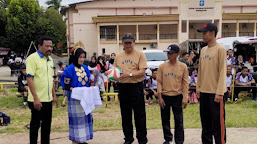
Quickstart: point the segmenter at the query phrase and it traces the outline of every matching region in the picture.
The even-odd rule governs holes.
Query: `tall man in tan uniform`
[[[123,132],[125,136],[125,140],[124,144],[130,144],[134,142],[133,134],[132,115],[132,111],[134,112],[134,116],[136,129],[136,134],[139,144],[147,144],[146,116],[143,89],[143,83],[145,71],[147,67],[146,59],[145,55],[141,52],[134,49],[135,44],[135,40],[133,34],[126,34],[122,39],[123,44],[124,48],[124,52],[118,55],[117,56],[114,63],[114,67],[119,67],[122,71],[122,75],[119,81],[119,93],[122,122]]]
[[[188,72],[187,65],[177,60],[180,52],[179,46],[175,45],[170,45],[166,51],[168,57],[168,61],[160,65],[157,72],[157,87],[159,102],[161,109],[161,115],[163,131],[165,141],[164,144],[171,144],[173,140],[173,136],[170,129],[170,108],[172,107],[174,117],[175,125],[175,144],[183,144],[184,140],[183,112],[182,107],[186,108],[188,100],[188,90],[189,86],[188,81]]]
[[[225,48],[216,42],[216,37],[218,30],[215,24],[211,23],[207,23],[202,29],[198,29],[198,32],[203,32],[203,39],[208,45],[201,50],[200,57],[199,67],[198,72],[197,91],[197,95],[200,96],[200,112],[202,127],[202,144],[213,144],[213,136],[214,136],[216,144],[225,144],[225,124],[224,119],[225,115],[224,104],[224,100],[223,96],[226,91],[226,52]]]

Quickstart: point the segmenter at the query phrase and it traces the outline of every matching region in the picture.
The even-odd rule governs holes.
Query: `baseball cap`
[[[176,45],[175,44],[171,45],[167,48],[168,49],[163,52],[168,52],[170,54],[176,53],[180,52],[180,48]]]
[[[208,23],[207,25],[206,23],[202,29],[197,29],[198,32],[204,32],[211,31],[218,32],[218,30],[217,26],[213,23]]]
[[[127,33],[124,37],[123,35],[122,41],[123,43],[128,42],[134,42],[135,40],[134,36],[130,33]]]

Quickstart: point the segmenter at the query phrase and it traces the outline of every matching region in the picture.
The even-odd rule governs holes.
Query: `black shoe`
[[[135,139],[132,139],[127,141],[125,140],[126,141],[122,144],[132,144],[134,140]]]
[[[172,144],[172,141],[166,141],[162,144]]]

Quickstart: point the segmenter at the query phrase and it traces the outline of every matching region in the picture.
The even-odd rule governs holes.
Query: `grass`
[[[0,133],[26,133],[29,131],[24,126],[30,122],[30,112],[29,108],[23,108],[22,103],[22,98],[17,98],[15,95],[17,89],[13,88],[14,89],[7,89],[0,92],[0,111],[8,114],[11,118],[11,124],[4,127],[0,127]],[[257,119],[256,121],[257,113],[257,103],[251,101],[250,98],[244,98],[242,104],[226,104],[226,127],[257,127]],[[114,102],[109,102],[107,109],[104,105],[100,108],[95,110],[93,114],[94,122],[94,131],[107,130],[121,130],[121,118],[120,113],[119,104]],[[52,132],[68,132],[68,124],[67,107],[61,107],[57,108],[53,107]],[[189,104],[187,108],[184,111],[184,128],[201,128],[201,125],[199,111],[199,104]],[[161,129],[160,109],[158,104],[154,103],[146,107],[147,121],[147,129]],[[174,124],[173,117],[171,117],[171,127],[174,128]],[[64,97],[59,97],[59,103],[61,103]]]

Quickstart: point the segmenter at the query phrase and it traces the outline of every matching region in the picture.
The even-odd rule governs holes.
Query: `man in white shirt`
[[[243,90],[248,90],[248,91],[252,89],[253,97],[253,101],[255,102],[257,101],[256,96],[256,92],[255,81],[251,74],[247,71],[249,71],[247,67],[243,66],[245,67],[242,67],[242,71],[238,73],[237,73],[235,82],[236,86],[243,86],[241,87],[235,87],[235,101],[237,102],[239,100],[238,97],[239,92]]]

